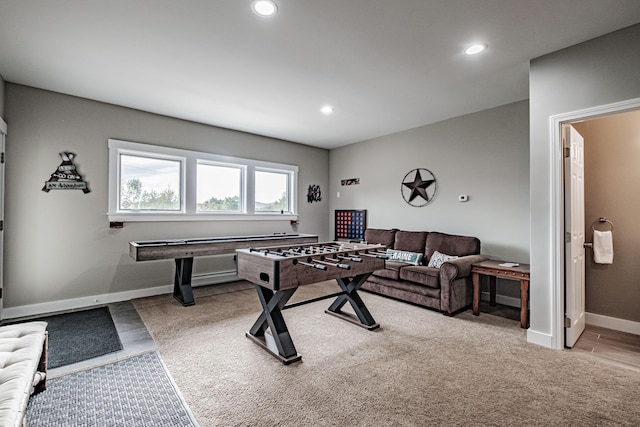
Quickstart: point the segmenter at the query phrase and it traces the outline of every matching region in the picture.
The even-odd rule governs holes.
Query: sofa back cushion
[[[436,232],[429,232],[426,239],[425,254],[425,261],[430,260],[434,252],[437,251],[443,254],[455,256],[464,256],[478,254],[480,253],[480,240],[474,237],[454,235]]]
[[[397,250],[412,252],[424,253],[425,243],[428,233],[423,231],[408,231],[398,230],[395,234],[395,240],[393,248]]]
[[[388,248],[392,248],[395,240],[395,235],[398,229],[386,229],[366,228],[364,234],[364,240],[369,244],[381,244]]]

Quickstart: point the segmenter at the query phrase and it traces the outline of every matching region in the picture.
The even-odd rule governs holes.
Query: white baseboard
[[[34,316],[66,311],[81,309],[140,298],[171,293],[173,292],[173,284],[157,287],[113,293],[70,299],[6,308],[2,309],[2,320]],[[192,287],[216,284],[238,280],[238,278],[235,270],[192,275]]]
[[[585,315],[586,324],[596,326],[602,327],[623,332],[640,335],[640,322],[631,321],[587,312]]]
[[[62,300],[5,308],[2,311],[2,319],[9,319],[40,315],[91,307],[96,306],[139,298],[169,293],[173,291],[173,285],[168,285],[151,288],[90,296],[86,297]]]
[[[539,345],[545,347],[549,348],[553,348],[553,337],[549,334],[544,333],[533,330],[530,327],[527,331],[527,342]]]
[[[498,294],[496,294],[496,303],[507,306],[520,308],[520,299],[515,297],[511,297]],[[490,296],[489,292],[481,292],[481,300],[486,301],[490,301]]]
[[[549,348],[553,348],[553,337],[549,334],[536,331],[529,328],[527,330],[527,342]],[[520,308],[521,304],[520,298],[507,296],[496,294],[496,303],[507,306],[518,308]],[[490,296],[489,292],[481,292],[481,299],[484,301],[490,301]]]
[[[239,280],[237,274],[236,270],[226,270],[228,271],[223,271],[211,273],[196,274],[192,275],[192,285],[194,287],[207,285],[223,283]]]
[[[631,321],[587,312],[585,315],[585,321],[587,325],[597,326],[628,333],[640,335],[640,322]],[[529,329],[527,333],[527,341],[548,347],[552,347],[552,340],[550,335],[536,332]],[[496,297],[496,303],[513,307],[520,307],[520,298],[509,297],[497,294]],[[489,301],[489,292],[482,292],[481,297],[482,301]]]
[[[587,325],[597,326],[628,333],[640,335],[640,322],[631,321],[587,312],[585,315],[585,320]],[[552,338],[550,335],[537,332],[530,329],[527,332],[527,341],[547,347],[552,348]],[[496,294],[496,303],[513,307],[520,308],[520,299]],[[489,292],[481,292],[481,299],[484,301],[489,301]]]

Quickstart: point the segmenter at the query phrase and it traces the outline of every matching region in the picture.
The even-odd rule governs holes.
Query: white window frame
[[[288,176],[287,177],[287,186],[286,190],[288,198],[288,211],[293,212],[294,210],[293,205],[294,193],[292,188],[292,184],[295,180],[293,176],[292,177],[293,172],[275,168],[271,167],[257,167],[253,170],[256,171],[270,173],[276,173]],[[275,214],[272,212],[256,212],[256,214]],[[255,200],[254,202],[254,210],[255,208]]]
[[[215,154],[113,139],[108,139],[109,157],[109,194],[107,214],[109,221],[196,221],[237,220],[298,220],[297,194],[298,184],[298,166],[219,155]],[[154,158],[181,160],[182,165],[181,211],[123,211],[119,209],[120,179],[120,154],[129,154]],[[197,212],[196,191],[197,163],[227,165],[231,167],[240,167],[242,171],[241,202],[243,212]],[[255,212],[255,169],[289,174],[289,212]]]
[[[151,213],[155,212],[166,213],[176,213],[185,211],[186,202],[185,197],[186,181],[185,177],[186,167],[186,157],[159,153],[154,153],[144,152],[127,149],[121,149],[117,155],[117,170],[118,176],[117,181],[118,189],[115,194],[117,211],[123,213]],[[120,209],[121,205],[120,195],[121,175],[120,177],[122,155],[126,155],[151,159],[174,161],[180,164],[179,179],[179,186],[178,190],[179,200],[179,209],[163,211],[143,210],[137,211],[129,209]]]
[[[195,211],[199,214],[229,214],[246,213],[246,185],[247,165],[235,164],[227,162],[214,161],[208,160],[198,159],[196,163],[196,190],[198,185],[197,178],[197,166],[201,165],[225,167],[233,169],[238,169],[240,172],[240,177],[239,212],[219,212],[211,211],[213,212],[199,211],[197,209],[197,199],[196,202]]]

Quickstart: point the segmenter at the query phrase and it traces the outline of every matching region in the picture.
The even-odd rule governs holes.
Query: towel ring
[[[608,231],[613,231],[614,227],[611,221],[603,217],[602,217],[598,219],[599,220],[593,222],[591,227],[592,231],[596,231],[596,225],[605,224],[603,225],[607,225],[611,228]],[[598,230],[601,231],[606,231],[608,230]]]

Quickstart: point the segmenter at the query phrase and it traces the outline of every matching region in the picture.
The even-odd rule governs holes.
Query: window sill
[[[139,222],[145,222],[200,221],[289,221],[298,219],[298,215],[289,213],[282,214],[276,213],[237,214],[223,214],[219,213],[205,214],[189,214],[167,213],[107,213],[108,221]]]

